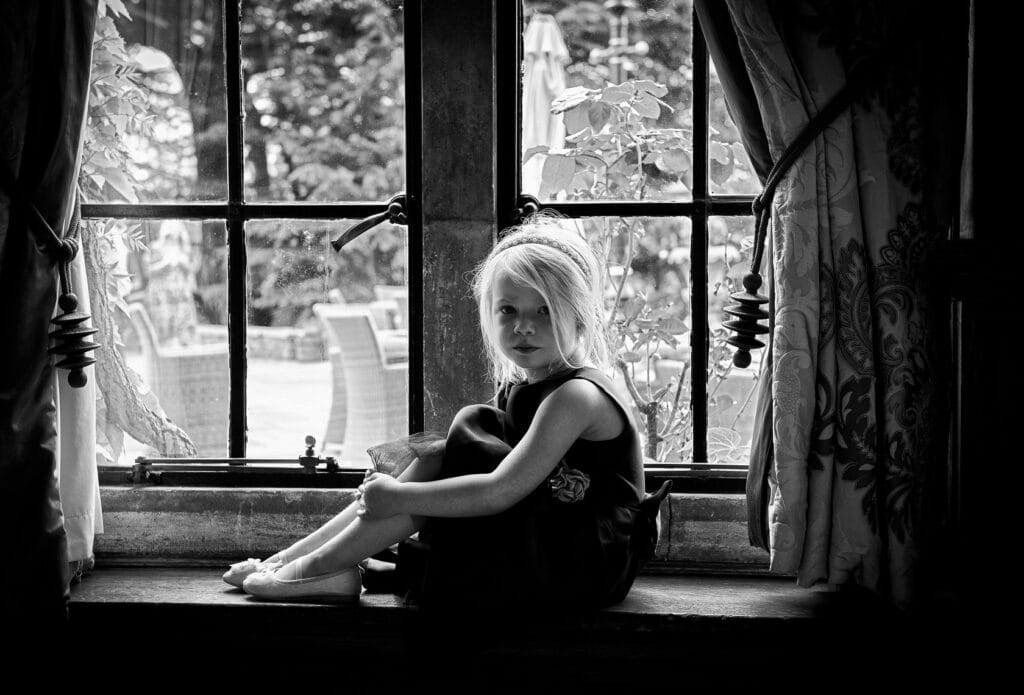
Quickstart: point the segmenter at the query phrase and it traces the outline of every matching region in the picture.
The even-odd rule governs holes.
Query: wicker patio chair
[[[332,402],[327,431],[323,439],[323,453],[337,457],[344,467],[369,467],[370,463],[366,451],[370,446],[408,434],[408,362],[388,364],[370,307],[357,305],[313,304],[313,311],[322,323],[327,338],[332,368]]]
[[[129,305],[129,312],[147,364],[148,382],[169,419],[185,431],[197,448],[200,456],[218,457],[227,456],[229,377],[228,346],[226,342],[183,346],[164,346],[159,344],[156,332],[145,308],[140,302]]]

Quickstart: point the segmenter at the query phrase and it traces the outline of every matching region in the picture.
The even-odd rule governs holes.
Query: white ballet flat
[[[305,601],[321,603],[349,603],[358,601],[362,589],[361,578],[361,570],[358,566],[344,569],[340,571],[308,578],[289,580],[278,579],[275,570],[253,573],[244,580],[242,588],[248,593],[258,599],[272,601]]]
[[[244,580],[249,576],[258,572],[273,571],[285,564],[277,561],[269,562],[262,561],[256,558],[248,558],[247,560],[236,563],[230,566],[229,570],[222,575],[223,580],[230,585],[242,589]]]

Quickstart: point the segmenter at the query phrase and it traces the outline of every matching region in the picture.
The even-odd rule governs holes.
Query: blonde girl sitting
[[[536,218],[507,233],[478,268],[473,287],[489,363],[499,391],[490,405],[469,405],[456,415],[444,443],[443,455],[418,457],[396,476],[369,472],[353,503],[314,533],[262,562],[252,560],[234,565],[223,578],[259,599],[341,602],[357,599],[361,590],[360,561],[419,532],[418,558],[407,572],[412,597],[426,605],[483,601],[513,608],[558,603],[560,607],[597,608],[623,600],[639,567],[654,551],[658,505],[666,490],[645,499],[640,443],[634,420],[607,376],[609,354],[604,329],[600,263],[585,240],[550,218]]]

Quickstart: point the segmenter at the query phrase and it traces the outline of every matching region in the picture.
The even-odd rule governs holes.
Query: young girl
[[[600,290],[601,266],[584,239],[563,229],[551,218],[535,218],[503,237],[477,271],[474,287],[487,354],[499,391],[492,404],[464,407],[453,421],[440,456],[420,455],[396,477],[371,472],[357,491],[357,500],[319,530],[263,562],[252,560],[234,565],[223,578],[260,599],[342,602],[358,598],[361,588],[359,562],[419,531],[418,555],[400,552],[399,566],[410,579],[411,592],[422,604],[471,603],[477,599],[512,607],[557,603],[560,607],[597,608],[623,600],[638,569],[654,550],[658,506],[667,489],[644,500],[642,460],[638,434],[631,416],[604,373],[609,363]]]

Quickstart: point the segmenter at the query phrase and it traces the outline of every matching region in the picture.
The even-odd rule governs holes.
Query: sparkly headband
[[[513,239],[500,242],[495,250],[495,254],[499,253],[515,246],[527,244],[535,244],[544,245],[559,250],[569,257],[577,266],[587,280],[591,281],[591,273],[583,256],[575,249],[569,245],[559,240],[549,236],[538,234],[524,234]]]

